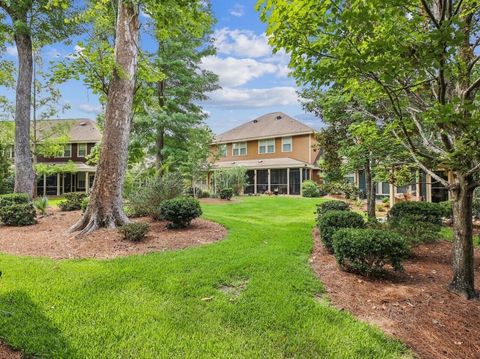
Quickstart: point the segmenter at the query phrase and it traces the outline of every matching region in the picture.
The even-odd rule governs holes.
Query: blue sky
[[[205,59],[202,66],[218,74],[222,88],[210,94],[210,99],[202,105],[210,117],[207,122],[215,133],[219,133],[266,113],[280,111],[287,113],[315,128],[319,128],[321,124],[319,120],[304,112],[297,98],[295,82],[288,75],[288,57],[285,53],[273,54],[264,33],[266,26],[259,20],[259,16],[254,8],[256,0],[237,1],[211,0],[217,21],[214,34],[217,55]],[[61,118],[70,117],[81,117],[94,118],[101,109],[97,97],[80,81],[67,81],[61,88],[63,102],[70,104],[71,109],[57,116]],[[43,49],[43,56],[46,62],[73,53],[75,43],[67,46],[57,44]],[[7,58],[13,59],[16,57],[15,48],[12,46],[7,48]],[[13,100],[13,91],[0,88],[0,94],[5,94]],[[149,40],[145,38],[144,41],[147,48]]]

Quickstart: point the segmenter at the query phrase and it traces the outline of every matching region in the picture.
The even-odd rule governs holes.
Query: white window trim
[[[258,154],[262,154],[260,155],[267,154],[271,154],[276,152],[276,143],[275,139],[265,139],[261,140],[258,140]],[[269,144],[268,144],[269,142],[271,146],[271,142],[273,142],[273,152],[268,152],[268,148]],[[260,152],[260,147],[262,147],[262,143],[265,143],[264,148],[265,146],[265,152],[263,153]]]
[[[236,157],[245,156],[247,155],[248,149],[247,142],[236,142],[232,144],[232,156]],[[245,153],[243,156],[240,152],[240,150],[244,147],[245,149]],[[238,149],[238,155],[235,155],[235,149]],[[244,144],[244,146],[240,147],[237,146],[241,144]]]
[[[58,158],[72,158],[72,144],[68,144],[64,145],[64,147],[62,151],[62,155]],[[65,156],[65,148],[68,147],[69,147],[70,151],[70,156]]]
[[[286,137],[282,137],[282,152],[293,152],[293,137],[291,136],[284,136]],[[289,151],[285,151],[284,148],[284,143],[285,145],[284,140],[286,139],[290,139],[290,149]]]
[[[85,158],[88,154],[88,144],[86,143],[78,143],[77,146],[77,157],[81,158]],[[85,155],[80,155],[80,146],[85,146]]]
[[[224,158],[227,157],[228,153],[228,148],[227,144],[219,144],[218,147],[218,153],[220,158]],[[224,154],[222,157],[222,153],[221,148],[222,148],[226,149],[224,150]]]

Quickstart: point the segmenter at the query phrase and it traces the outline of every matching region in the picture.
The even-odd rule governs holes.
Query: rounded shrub
[[[319,219],[322,216],[327,212],[332,210],[343,211],[347,211],[349,210],[349,206],[346,202],[335,200],[330,200],[324,202],[317,205],[317,214]]]
[[[83,213],[85,212],[89,204],[89,199],[90,201],[89,197],[85,197],[81,202],[81,209]]]
[[[144,240],[146,235],[150,229],[150,225],[147,223],[130,223],[124,225],[120,227],[118,231],[123,235],[124,239],[133,242],[140,242]]]
[[[36,211],[33,203],[30,202],[26,203],[16,203],[0,207],[0,219],[5,225],[12,226],[26,226],[35,224]]]
[[[80,210],[82,207],[82,202],[86,197],[87,199],[87,194],[83,192],[74,192],[70,193],[66,193],[65,196],[65,200],[60,202],[59,203],[58,205],[61,211],[71,211]]]
[[[368,274],[381,271],[387,265],[391,265],[394,270],[403,270],[402,263],[409,255],[409,246],[402,236],[393,232],[376,229],[353,229],[341,229],[335,232],[333,236],[333,246],[336,259],[341,268],[356,271],[364,274]]]
[[[224,200],[230,200],[233,196],[234,192],[232,188],[223,188],[219,193],[220,198]]]
[[[311,180],[307,180],[302,182],[302,196],[311,198],[320,196],[320,193],[316,183]]]
[[[440,205],[443,210],[443,217],[449,219],[453,218],[453,211],[452,202],[450,201],[445,201],[438,203]]]
[[[355,212],[338,210],[333,210],[327,212],[319,218],[317,223],[320,233],[321,239],[326,248],[331,252],[334,250],[332,240],[333,242],[333,236],[336,231],[342,228],[365,228],[365,223],[363,217],[359,214]]]
[[[202,210],[199,201],[191,197],[177,197],[177,198],[165,201],[160,205],[159,210],[160,214],[160,218],[169,222],[170,222],[169,227],[174,228],[181,228],[189,226],[192,220],[202,215]]]
[[[437,241],[440,237],[440,233],[442,228],[441,225],[428,222],[421,221],[421,218],[413,216],[407,216],[399,219],[394,222],[389,222],[388,225],[391,230],[403,236],[407,242],[411,245],[415,245]]]
[[[420,202],[413,202],[407,201],[395,204],[391,209],[388,215],[389,222],[395,223],[403,218],[410,217],[422,222],[427,222],[440,225],[442,224],[442,218],[445,212],[444,208],[438,203]]]
[[[28,194],[24,193],[11,193],[13,194],[8,194],[0,195],[0,207],[8,206],[14,204],[22,204],[29,203],[30,201]]]

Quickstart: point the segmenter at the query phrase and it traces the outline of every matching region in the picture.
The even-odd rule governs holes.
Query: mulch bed
[[[16,351],[14,351],[7,346],[3,344],[0,341],[0,359],[20,359],[22,358],[22,354],[20,352]]]
[[[38,220],[38,224],[25,227],[9,227],[0,225],[0,252],[23,256],[48,257],[56,259],[90,258],[107,259],[123,256],[183,248],[205,244],[217,241],[225,237],[227,232],[224,227],[216,223],[201,219],[194,220],[189,228],[181,229],[167,229],[167,222],[155,222],[147,218],[142,218],[133,220],[140,222],[149,222],[151,227],[145,241],[140,243],[134,243],[124,240],[117,230],[103,229],[81,238],[77,238],[73,235],[67,233],[68,228],[76,222],[81,216],[80,211],[68,212],[61,212],[57,210],[50,210],[51,214]]]
[[[480,300],[469,301],[448,291],[447,287],[452,277],[451,261],[452,253],[452,244],[444,241],[418,246],[414,251],[414,255],[405,265],[405,272],[392,274],[380,279],[368,278],[339,270],[334,257],[325,250],[320,240],[318,230],[314,230],[315,243],[311,263],[315,272],[325,286],[331,300],[336,307],[347,310],[361,319],[378,326],[387,333],[400,339],[422,358],[480,358]],[[475,252],[476,287],[480,288],[480,251]]]

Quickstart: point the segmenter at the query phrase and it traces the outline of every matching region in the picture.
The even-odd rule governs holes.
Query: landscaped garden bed
[[[325,286],[329,297],[336,307],[347,310],[361,319],[378,326],[386,332],[400,339],[412,348],[422,358],[477,358],[480,351],[480,343],[478,339],[478,329],[480,325],[480,301],[469,301],[448,291],[447,287],[452,277],[451,256],[453,245],[445,240],[421,245],[414,247],[412,257],[404,263],[404,272],[390,272],[380,277],[365,277],[340,270],[333,255],[328,252],[321,242],[318,229],[314,230],[315,244],[311,261],[315,272]],[[480,252],[476,250],[476,286],[480,287]]]
[[[214,242],[227,236],[225,228],[216,223],[202,219],[195,219],[190,227],[178,229],[168,229],[166,221],[154,221],[148,218],[134,219],[138,222],[150,222],[150,230],[147,235],[145,241],[134,243],[124,240],[117,230],[102,229],[82,238],[78,238],[68,232],[69,227],[75,223],[81,216],[81,211],[63,212],[54,209],[50,215],[38,219],[38,224],[24,227],[9,227],[0,225],[0,252],[25,256],[43,256],[56,259],[75,258],[97,258],[104,259],[137,254],[183,248]]]

